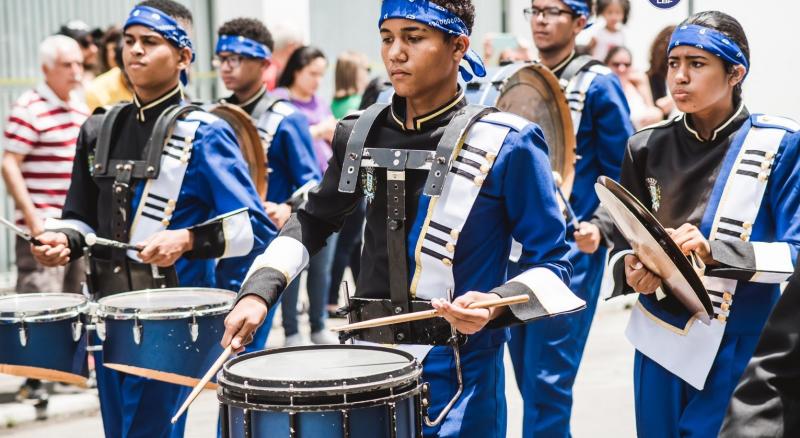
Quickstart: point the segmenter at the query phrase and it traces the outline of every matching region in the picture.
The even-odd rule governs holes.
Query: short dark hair
[[[321,50],[312,46],[302,46],[294,51],[290,56],[284,69],[277,83],[277,87],[283,87],[287,88],[293,85],[296,73],[310,64],[318,58],[327,59]]]
[[[748,40],[741,24],[733,17],[723,12],[717,11],[704,11],[692,15],[678,26],[693,24],[713,29],[723,34],[732,40],[741,50],[749,65],[750,57],[750,50]],[[742,91],[742,82],[739,82],[734,89],[734,96],[737,100],[741,97]],[[723,60],[727,73],[732,73],[734,68],[734,64]]]
[[[172,0],[143,0],[136,5],[139,6],[145,6],[160,10],[161,11],[176,20],[181,19],[191,22],[193,22],[193,17],[191,11],[183,5]]]
[[[226,22],[220,26],[217,32],[218,36],[229,35],[241,36],[255,41],[268,47],[270,51],[274,51],[274,41],[272,35],[264,24],[260,20],[251,18],[236,18]]]
[[[603,61],[604,65],[609,65],[609,63],[614,56],[618,53],[622,52],[626,52],[632,61],[632,53],[627,47],[623,46],[613,46],[608,52],[606,56]]]
[[[611,5],[616,2],[618,2],[623,10],[623,24],[627,24],[629,18],[631,6],[629,0],[598,0],[597,7],[597,15],[602,15],[605,10]]]
[[[472,0],[429,0],[433,3],[443,7],[461,19],[465,24],[469,32],[471,33],[474,25],[475,17],[475,8]]]

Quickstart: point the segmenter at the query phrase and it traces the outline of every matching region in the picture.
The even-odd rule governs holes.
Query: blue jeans
[[[309,298],[309,320],[312,334],[324,329],[327,316],[326,307],[331,278],[331,268],[338,235],[333,234],[328,239],[325,247],[311,258],[307,271],[307,281],[306,286]],[[281,304],[282,316],[282,323],[286,337],[299,332],[297,318],[297,306],[299,295],[299,276],[283,291]]]

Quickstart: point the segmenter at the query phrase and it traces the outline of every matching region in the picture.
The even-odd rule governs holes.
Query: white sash
[[[626,335],[636,349],[697,389],[702,390],[714,361],[723,336],[730,307],[738,282],[734,280],[705,276],[703,280],[707,290],[719,293],[722,297],[710,294],[716,314],[710,325],[699,323],[693,317],[682,330],[672,327],[651,314],[639,302],[633,309]],[[773,161],[786,131],[778,128],[765,128],[754,126],[748,132],[725,184],[712,225],[709,240],[738,240],[749,241],[751,227],[759,213],[768,182]],[[718,232],[721,220],[743,223],[739,237]],[[742,161],[759,161],[759,166]]]
[[[577,136],[581,121],[587,93],[594,79],[600,72],[597,67],[603,66],[593,66],[588,69],[579,73],[570,81],[565,90],[565,94],[567,98],[572,118],[574,133]]]
[[[278,101],[270,108],[262,114],[256,125],[258,131],[264,145],[265,154],[267,154],[273,139],[276,134],[280,124],[286,117],[294,112],[294,108],[289,104],[282,101]]]
[[[173,214],[191,156],[195,134],[201,123],[199,120],[191,120],[197,111],[193,111],[184,119],[176,121],[173,131],[165,145],[162,153],[160,173],[156,179],[148,179],[146,183],[130,228],[129,241],[134,244],[145,240],[154,234],[167,229]],[[137,261],[141,260],[136,251],[128,251],[127,256]]]
[[[415,254],[416,268],[411,282],[410,291],[414,298],[429,300],[435,298],[449,299],[449,294],[454,292],[455,284],[452,267],[454,254],[458,243],[459,235],[476,200],[483,184],[512,126],[519,129],[530,123],[523,119],[506,113],[494,113],[484,117],[471,128],[464,141],[453,150],[453,167],[465,173],[471,177],[451,172],[447,175],[441,196],[431,198],[427,213],[416,245]],[[456,161],[455,157],[461,157],[466,162]],[[469,165],[464,162],[478,165]]]

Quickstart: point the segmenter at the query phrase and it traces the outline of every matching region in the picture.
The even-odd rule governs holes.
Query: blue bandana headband
[[[562,2],[568,6],[575,14],[586,17],[587,19],[591,17],[591,12],[586,2],[581,0],[562,0]]]
[[[567,6],[577,15],[585,17],[588,20],[584,28],[590,28],[594,23],[589,21],[591,15],[591,11],[586,1],[580,0],[560,0]]]
[[[382,4],[379,28],[386,19],[406,19],[418,22],[450,35],[457,36],[463,35],[469,36],[469,31],[465,23],[457,16],[445,8],[427,0],[384,0]],[[486,69],[480,56],[470,48],[463,58],[469,66],[469,70],[463,65],[459,67],[462,78],[468,82],[475,76],[482,77],[486,76]]]
[[[136,6],[130,13],[123,27],[123,31],[132,26],[139,25],[146,27],[158,33],[178,49],[189,48],[191,52],[191,62],[194,62],[195,56],[191,41],[186,31],[172,17],[157,9],[146,6]],[[185,85],[188,79],[185,71],[181,71],[181,82]]]
[[[731,64],[744,66],[745,70],[745,78],[749,70],[749,63],[740,47],[728,37],[722,33],[713,29],[697,25],[690,24],[679,26],[673,33],[669,44],[667,53],[671,52],[676,46],[689,46],[704,50],[714,55]]]
[[[230,52],[251,58],[262,59],[271,59],[271,52],[267,46],[258,42],[242,36],[234,35],[221,35],[218,40],[215,51],[216,55],[222,52]]]

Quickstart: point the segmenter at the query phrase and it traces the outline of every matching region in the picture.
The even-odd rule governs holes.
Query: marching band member
[[[570,247],[569,259],[573,266],[571,290],[588,304],[586,311],[544,320],[513,328],[509,347],[517,383],[524,400],[523,436],[569,436],[573,386],[598,300],[606,253],[600,228],[589,221],[600,204],[592,186],[601,174],[617,180],[627,140],[633,132],[627,101],[618,79],[607,67],[588,56],[577,56],[575,50],[575,37],[586,27],[592,8],[592,0],[534,0],[525,12],[530,21],[534,42],[538,49],[541,62],[559,78],[568,100],[577,142],[574,186],[569,200],[580,226],[567,234]]]
[[[218,30],[218,40],[215,48],[220,76],[226,88],[234,93],[221,101],[239,106],[251,116],[264,143],[269,168],[267,196],[264,205],[270,218],[279,228],[283,227],[293,211],[305,198],[309,190],[318,184],[321,179],[306,118],[288,101],[271,97],[263,84],[262,77],[270,63],[273,40],[269,31],[260,20],[249,18],[237,18],[224,23]],[[275,311],[259,329],[250,348],[264,348]],[[291,287],[300,287],[296,281]]]
[[[63,265],[83,255],[86,234],[91,233],[118,241],[135,243],[143,249],[138,254],[109,248],[93,249],[89,257],[93,269],[90,281],[94,293],[100,296],[139,289],[182,286],[221,287],[237,290],[251,261],[275,235],[275,228],[266,217],[231,128],[217,117],[185,104],[180,80],[194,57],[192,45],[184,26],[191,25],[191,12],[172,0],[147,0],[134,7],[124,25],[123,60],[135,93],[134,102],[115,107],[103,115],[93,115],[81,128],[71,183],[59,227],[37,237],[42,244],[31,249],[39,262],[50,266]],[[96,354],[97,378],[106,437],[183,437],[185,417],[172,427],[170,418],[191,389],[122,373],[103,367],[101,354]],[[181,112],[185,117],[174,120],[172,133],[165,143],[148,142],[166,135],[158,121]]]
[[[470,335],[460,349],[464,392],[440,424],[424,429],[425,436],[505,437],[506,421],[502,346],[508,337],[507,326],[543,316],[580,309],[584,304],[566,288],[570,270],[564,238],[565,226],[552,189],[553,181],[542,131],[538,126],[518,117],[467,104],[457,79],[460,70],[465,79],[486,74],[481,59],[468,45],[475,12],[471,0],[383,0],[379,24],[383,60],[396,92],[390,104],[377,104],[339,124],[333,140],[334,154],[321,184],[309,193],[309,200],[288,222],[279,236],[251,267],[236,305],[227,318],[223,345],[240,349],[288,285],[365,196],[368,202],[364,249],[356,293],[347,309],[360,320],[434,307],[459,333]],[[439,319],[373,329],[355,335],[361,340],[385,343],[412,344],[423,361],[423,379],[431,384],[431,413],[438,415],[453,396],[458,385],[450,345],[451,326]],[[491,310],[466,308],[472,303],[525,293],[532,299],[529,303]],[[525,271],[507,282],[506,272],[512,237],[523,245],[520,262]],[[465,142],[458,140],[466,128]]]
[[[668,86],[682,115],[639,132],[630,139],[622,168],[621,183],[653,213],[685,254],[694,253],[706,266],[704,281],[715,310],[709,326],[697,320],[671,297],[653,293],[661,286],[661,279],[646,268],[625,246],[620,237],[615,238],[615,252],[609,263],[615,278],[614,294],[640,292],[626,334],[636,348],[634,367],[635,404],[638,435],[644,437],[717,436],[731,395],[752,354],[766,320],[780,294],[779,285],[792,274],[800,241],[800,136],[797,122],[782,118],[748,113],[741,96],[742,84],[750,69],[750,53],[746,34],[737,20],[723,12],[711,11],[693,15],[675,29],[668,48]]]

